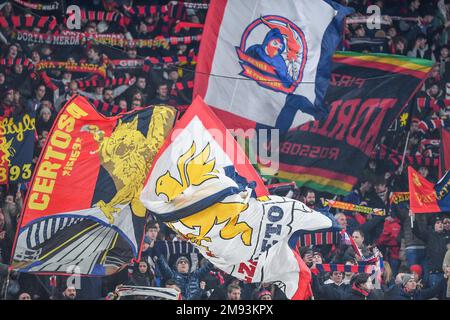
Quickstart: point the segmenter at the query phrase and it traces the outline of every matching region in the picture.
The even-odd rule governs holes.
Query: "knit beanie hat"
[[[406,274],[401,277],[402,284],[403,288],[407,283],[409,281],[414,279],[414,276],[411,274]]]
[[[410,270],[410,271],[415,273],[419,275],[420,278],[422,275],[423,270],[421,266],[422,265],[414,264],[416,265],[411,265]]]

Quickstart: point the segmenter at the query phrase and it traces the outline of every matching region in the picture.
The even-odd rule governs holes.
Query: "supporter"
[[[32,300],[30,294],[26,292],[24,292],[20,294],[18,298],[18,300]]]
[[[76,300],[77,298],[77,291],[75,287],[73,286],[67,286],[65,290],[62,293],[60,300]]]
[[[262,283],[254,290],[254,294],[255,300],[285,300],[287,299],[285,295],[281,289],[276,285],[273,283]]]
[[[348,285],[356,274],[357,273],[351,272],[345,272],[344,274],[343,283]],[[353,265],[357,265],[357,262],[353,259],[349,259],[343,264],[352,266]]]
[[[227,299],[225,300],[232,300],[236,301],[237,300],[242,300],[241,297],[241,289],[238,285],[232,284],[230,284],[227,288]]]
[[[424,216],[416,215],[413,227],[413,232],[415,235],[426,243],[426,252],[427,262],[425,270],[426,277],[425,279],[429,287],[435,287],[440,280],[443,279],[444,275],[442,271],[442,264],[446,251],[446,243],[448,236],[444,231],[443,222],[440,216],[436,216],[434,219],[433,228],[429,228],[424,220]]]
[[[342,300],[382,300],[382,292],[379,290],[375,290],[373,285],[372,280],[369,275],[365,273],[361,273],[354,277],[351,283],[351,290],[348,290],[343,296]]]
[[[170,96],[168,88],[168,86],[166,83],[162,83],[158,85],[157,89],[157,93],[156,97],[151,100],[150,103],[152,105],[164,104],[174,106],[176,106],[176,102],[174,98]]]
[[[15,90],[10,87],[6,86],[3,88],[3,92],[1,92],[1,95],[0,100],[1,98],[0,107],[0,116],[8,117],[12,115],[14,111],[13,103],[14,95],[14,91]]]
[[[395,216],[399,218],[401,225],[401,239],[404,239],[405,252],[406,262],[408,267],[411,267],[413,265],[419,265],[423,268],[425,267],[426,255],[425,247],[425,243],[412,232],[411,221],[408,208],[405,206],[397,206],[394,212]]]
[[[395,286],[390,292],[386,293],[385,298],[388,300],[425,300],[429,299],[434,298],[441,292],[445,285],[445,279],[442,278],[435,286],[428,289],[419,289],[416,280],[412,274],[401,274],[401,283]]]
[[[183,256],[178,259],[175,264],[177,270],[173,270],[167,263],[164,257],[161,254],[157,260],[157,264],[164,277],[167,279],[174,279],[180,288],[182,293],[183,299],[187,300],[198,299],[202,296],[203,291],[200,287],[200,278],[209,272],[212,268],[212,264],[208,261],[205,266],[193,272],[189,272],[190,266],[189,260]]]
[[[307,189],[304,196],[305,198],[305,204],[310,208],[315,210],[317,206],[316,201],[316,193],[313,191],[315,190]]]
[[[426,59],[430,60],[434,60],[434,55],[433,57],[432,51],[427,43],[427,39],[425,35],[424,34],[420,34],[416,37],[414,46],[412,50],[407,53],[409,57]]]
[[[143,260],[142,259],[139,263],[135,264],[133,271],[130,275],[129,273],[129,279],[127,284],[135,286],[140,286],[153,287],[154,285],[154,276],[147,262]]]
[[[198,43],[179,43],[162,47],[141,47],[139,42],[131,42],[122,47],[88,41],[81,46],[62,46],[49,43],[39,44],[14,39],[15,32],[26,28],[21,26],[17,28],[0,28],[1,57],[6,59],[27,58],[33,63],[28,67],[23,60],[15,60],[13,65],[0,65],[0,116],[7,117],[35,111],[37,137],[34,155],[36,162],[59,110],[74,94],[80,94],[92,100],[95,107],[108,116],[153,104],[168,104],[177,107],[189,105],[192,99],[191,83],[194,79],[195,63],[185,62],[165,63],[174,56],[183,56],[194,60],[198,52]],[[440,214],[431,228],[427,228],[429,217],[416,215],[413,229],[407,204],[392,205],[389,200],[391,191],[408,191],[407,170],[399,170],[400,163],[388,162],[372,159],[359,183],[348,196],[338,196],[338,200],[373,208],[386,209],[387,217],[383,217],[332,209],[339,226],[350,234],[366,259],[370,256],[375,244],[382,251],[385,264],[381,286],[389,299],[410,299],[417,300],[443,296],[450,298],[449,285],[446,293],[426,291],[441,286],[441,281],[449,276],[449,248],[446,244],[450,233],[450,219]],[[410,123],[401,130],[387,133],[383,142],[402,156],[405,144],[407,157],[421,156],[426,160],[436,160],[437,154],[423,147],[426,140],[440,140],[440,127],[450,126],[444,120],[450,116],[450,1],[428,1],[412,0],[390,1],[344,1],[339,1],[356,9],[355,17],[367,15],[367,5],[379,5],[384,16],[381,30],[369,30],[364,23],[346,25],[345,40],[339,47],[364,52],[380,52],[427,59],[436,62],[423,87],[411,101]],[[183,293],[183,299],[228,299],[228,286],[235,287],[231,297],[246,299],[285,299],[284,294],[273,284],[248,285],[214,268],[200,276],[194,275],[201,270],[208,269],[208,265],[196,269],[201,255],[167,228],[150,222],[142,247],[142,259],[129,279],[131,283],[162,286],[160,271],[168,269],[160,266],[164,260],[160,259],[153,276],[154,256],[164,255],[170,266],[176,259],[180,260],[175,269],[165,276],[165,286],[174,288]],[[175,33],[178,22],[204,23],[207,10],[181,7],[166,14],[126,15],[130,23],[82,20],[81,30],[89,35],[110,34],[117,38],[154,40],[170,36],[191,36],[203,33],[202,28],[183,28]],[[313,276],[313,292],[316,299],[371,299],[380,297],[379,291],[373,291],[366,274],[332,272],[329,280],[324,272]],[[21,206],[21,194],[16,194],[17,184],[2,186],[0,220],[0,262],[9,262]],[[348,245],[343,244],[328,251],[322,246],[300,248],[301,257],[309,268],[327,262],[357,266],[355,251]],[[56,61],[93,64],[107,68],[106,76],[92,75],[91,73],[65,70],[36,70],[36,64],[44,61]],[[336,199],[335,195],[302,188],[301,199],[311,208],[319,208],[318,198]],[[22,286],[12,298],[28,298],[39,292],[40,297],[45,297],[43,286],[35,279],[26,287]],[[418,161],[415,165],[426,179],[435,183],[439,175],[437,167]],[[113,1],[85,3],[82,8],[122,13],[123,7],[110,5]],[[0,10],[0,16],[24,15],[29,12],[7,1]],[[38,28],[33,31],[50,34],[70,33],[58,15],[58,24],[54,31]],[[69,287],[61,297],[65,299],[82,298],[84,291]],[[120,283],[127,281],[126,269],[122,275],[110,278],[109,286],[113,289]],[[145,62],[144,67],[138,65],[148,56],[164,59],[164,63]],[[126,59],[135,59],[129,68],[121,63]],[[434,123],[424,130],[423,123]],[[333,287],[343,292],[326,289]],[[404,169],[410,163],[405,159]],[[406,144],[408,129],[410,134]]]
[[[443,265],[443,269],[444,275],[447,279],[447,288],[446,292],[445,297],[447,300],[450,300],[450,238],[447,238],[447,244],[446,242],[447,250],[447,251],[444,258]]]

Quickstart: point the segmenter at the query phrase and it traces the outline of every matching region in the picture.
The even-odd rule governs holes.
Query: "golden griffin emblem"
[[[112,199],[107,204],[102,200],[98,201],[94,206],[100,209],[107,218],[110,224],[114,224],[114,215],[119,213],[121,209],[117,206],[130,203],[133,214],[139,217],[145,217],[146,209],[139,199],[139,196],[152,163],[154,157],[163,143],[168,133],[172,126],[176,112],[174,108],[163,106],[155,106],[153,112],[147,135],[145,137],[138,129],[138,117],[135,117],[131,122],[125,123],[120,119],[116,127],[110,136],[106,137],[104,131],[100,130],[97,125],[86,125],[81,128],[81,131],[92,133],[94,139],[98,144],[98,148],[94,153],[100,157],[102,166],[106,169],[113,180],[116,189],[116,193]]]
[[[15,153],[15,149],[12,146],[13,139],[9,140],[9,141],[5,138],[4,137],[0,137],[0,156],[1,154],[0,162],[0,166],[9,165],[11,160],[10,159],[12,155],[13,157]]]
[[[247,209],[248,205],[242,202],[219,202],[203,210],[185,218],[179,220],[182,224],[191,229],[199,228],[198,235],[192,233],[180,234],[195,244],[205,247],[209,253],[208,246],[202,245],[202,241],[211,242],[211,238],[206,236],[214,226],[224,224],[220,231],[220,238],[228,240],[240,235],[244,244],[248,246],[251,245],[252,230],[246,222],[238,222],[241,213]],[[203,150],[196,155],[196,144],[193,142],[190,148],[178,158],[177,167],[180,177],[179,181],[168,171],[157,179],[156,184],[156,193],[159,197],[160,194],[167,196],[167,202],[173,201],[179,204],[181,200],[177,200],[177,196],[181,195],[190,186],[198,186],[212,179],[218,179],[217,173],[218,171],[214,169],[215,165],[215,159],[209,159],[210,155],[210,144],[208,143]],[[176,229],[172,224],[168,224],[172,229]],[[179,230],[174,230],[179,234]]]

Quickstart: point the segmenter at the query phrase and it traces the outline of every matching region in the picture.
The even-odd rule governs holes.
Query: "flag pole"
[[[404,165],[404,163],[406,155],[407,148],[410,136],[410,131],[408,131],[408,132],[405,145],[403,153],[402,160],[400,168],[400,174],[402,173]]]

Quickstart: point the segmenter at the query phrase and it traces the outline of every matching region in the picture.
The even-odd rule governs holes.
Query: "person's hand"
[[[450,266],[447,266],[445,271],[445,275],[448,277],[446,278],[450,277]]]
[[[20,190],[21,189],[18,189],[16,195],[16,200],[21,200],[22,198],[22,194]]]
[[[4,240],[6,233],[6,231],[2,231],[1,233],[0,231],[0,240]]]
[[[143,246],[143,247],[142,251],[146,251],[150,246],[148,243],[144,243]]]
[[[421,279],[417,282],[416,287],[418,290],[422,289],[424,285],[422,283],[422,279]]]
[[[134,85],[136,82],[136,77],[134,76],[130,79],[129,84],[130,86]]]
[[[414,216],[415,215],[411,209],[409,209],[409,216]]]

